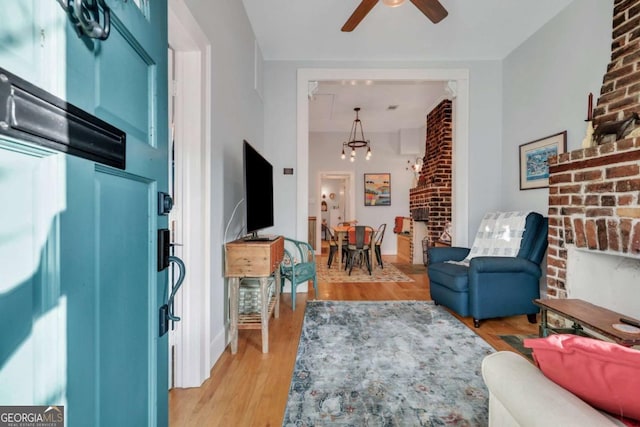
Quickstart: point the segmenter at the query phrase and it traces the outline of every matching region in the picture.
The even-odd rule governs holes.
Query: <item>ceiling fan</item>
[[[447,10],[442,6],[438,0],[410,0],[424,15],[434,23],[438,23],[448,15]],[[361,2],[343,26],[341,31],[346,32],[352,32],[357,26],[378,2],[378,0],[362,0]],[[387,5],[393,7],[398,6],[404,2],[404,0],[381,0]]]

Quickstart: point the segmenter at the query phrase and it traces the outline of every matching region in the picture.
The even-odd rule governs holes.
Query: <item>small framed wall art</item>
[[[520,190],[543,188],[549,187],[549,166],[548,161],[549,157],[558,155],[566,151],[566,138],[567,132],[563,131],[519,146]]]
[[[364,173],[364,206],[391,206],[391,196],[390,173]]]

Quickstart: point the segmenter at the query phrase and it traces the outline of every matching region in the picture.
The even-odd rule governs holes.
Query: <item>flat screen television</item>
[[[245,214],[248,239],[268,240],[271,236],[259,236],[258,231],[274,225],[273,186],[273,167],[264,157],[245,140],[243,144],[244,195],[245,201]]]

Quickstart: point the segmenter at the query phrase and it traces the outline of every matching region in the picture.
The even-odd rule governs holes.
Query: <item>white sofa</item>
[[[489,393],[489,427],[519,426],[528,427],[547,427],[551,426],[574,427],[624,426],[621,422],[593,408],[571,393],[550,380],[535,366],[522,356],[512,352],[502,351],[485,357],[482,363],[482,374]]]

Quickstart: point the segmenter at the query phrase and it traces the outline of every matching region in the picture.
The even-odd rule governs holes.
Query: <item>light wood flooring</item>
[[[239,330],[238,353],[232,356],[228,347],[212,369],[210,378],[199,388],[171,390],[169,394],[170,410],[170,427],[193,426],[281,426],[296,355],[306,301],[314,298],[313,289],[306,295],[298,294],[296,301],[296,311],[292,312],[290,294],[281,295],[280,318],[270,320],[269,331],[269,354],[261,353],[261,335],[259,330]],[[420,272],[408,273],[415,282],[357,283],[318,283],[318,298],[324,300],[430,300],[428,279],[422,267]],[[515,351],[497,336],[507,334],[537,334],[537,325],[527,323],[525,315],[482,321],[480,328],[474,328],[471,319],[456,316],[497,350]],[[386,262],[395,262],[395,256],[384,256]],[[326,258],[320,258],[318,262],[326,262]]]

